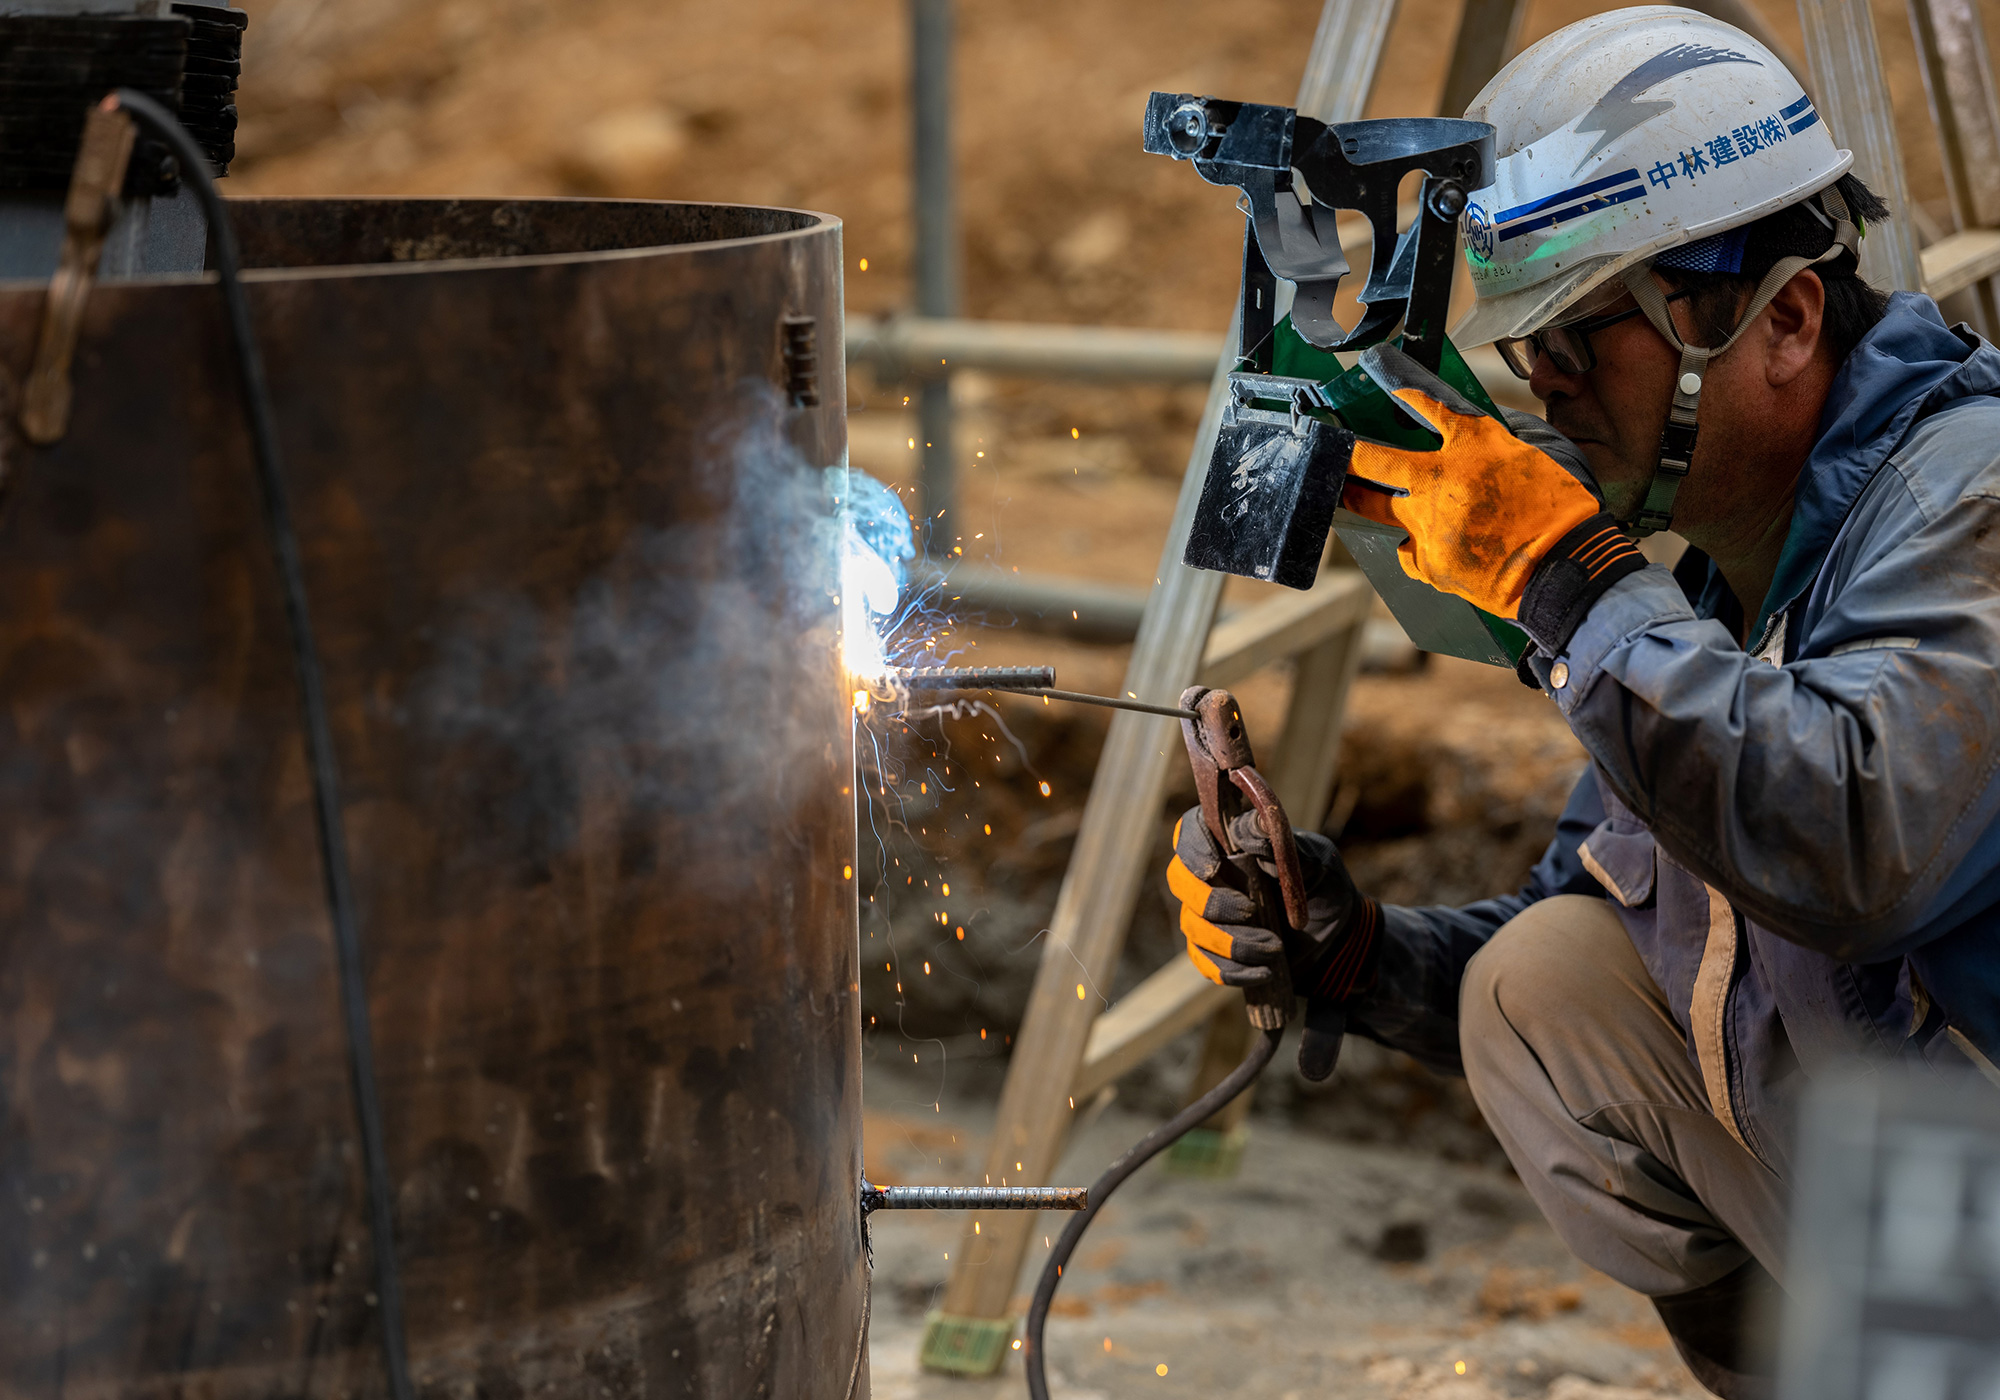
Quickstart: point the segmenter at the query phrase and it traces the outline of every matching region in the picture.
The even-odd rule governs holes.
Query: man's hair
[[[1734,272],[1698,271],[1654,263],[1674,291],[1689,291],[1696,329],[1703,345],[1721,345],[1732,333],[1741,308],[1773,265],[1786,256],[1817,256],[1833,243],[1833,232],[1813,198],[1781,209],[1741,229],[1740,264]],[[1856,256],[1847,253],[1812,268],[1826,287],[1821,336],[1839,365],[1888,310],[1888,296],[1860,278]],[[1864,229],[1889,218],[1889,206],[1853,174],[1845,174],[1835,184],[1857,226]]]

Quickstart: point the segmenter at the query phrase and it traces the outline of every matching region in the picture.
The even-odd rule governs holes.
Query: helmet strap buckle
[[[1668,529],[1672,522],[1673,507],[1678,490],[1688,474],[1697,442],[1699,401],[1705,367],[1712,354],[1707,347],[1682,344],[1673,398],[1659,443],[1655,466],[1643,503],[1631,519],[1622,523],[1629,533],[1640,538]]]

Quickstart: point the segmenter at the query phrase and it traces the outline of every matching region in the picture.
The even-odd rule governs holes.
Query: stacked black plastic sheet
[[[245,13],[219,6],[176,4],[171,15],[0,15],[0,189],[57,190],[68,187],[86,112],[115,87],[140,90],[179,114],[221,175],[234,155],[235,105]],[[144,138],[135,146],[125,193],[139,195],[171,192],[179,176],[164,148]]]
[[[173,14],[186,17],[190,24],[182,82],[180,119],[207,153],[217,175],[225,174],[233,158],[237,116],[234,98],[241,70],[241,54],[247,18],[245,11],[219,6],[180,3],[173,5]]]

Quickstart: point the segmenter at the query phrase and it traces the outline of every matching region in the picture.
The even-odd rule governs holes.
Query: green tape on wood
[[[950,1315],[932,1310],[926,1317],[919,1358],[921,1366],[928,1370],[975,1377],[991,1375],[1000,1369],[1011,1349],[1016,1324],[1013,1318],[989,1319]]]
[[[1240,1124],[1226,1131],[1197,1127],[1189,1131],[1173,1144],[1166,1158],[1167,1170],[1176,1175],[1214,1179],[1232,1178],[1237,1174],[1249,1135],[1248,1124]]]

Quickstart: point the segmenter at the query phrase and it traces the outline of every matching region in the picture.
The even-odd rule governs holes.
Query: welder
[[[1858,276],[1859,240],[1890,213],[1856,176],[1801,82],[1749,35],[1689,10],[1648,6],[1598,15],[1547,37],[1507,65],[1466,113],[1497,128],[1497,174],[1462,217],[1475,305],[1451,333],[1461,348],[1492,343],[1545,407],[1547,426],[1517,434],[1388,346],[1367,352],[1368,371],[1436,434],[1432,452],[1356,446],[1342,503],[1409,532],[1400,557],[1409,575],[1520,624],[1532,641],[1521,670],[1557,706],[1592,759],[1545,854],[1520,891],[1461,908],[1382,906],[1354,886],[1330,840],[1300,836],[1312,902],[1306,930],[1253,927],[1197,816],[1179,822],[1171,876],[1192,961],[1215,981],[1254,986],[1282,959],[1308,1005],[1302,1068],[1325,1072],[1342,1026],[1463,1076],[1529,1191],[1580,1259],[1652,1298],[1679,1351],[1705,1385],[1725,1398],[1770,1394],[1770,1360],[1748,1318],[1782,1294],[1793,1112],[1807,1080],[1854,1055],[2000,1080],[2000,353],[1918,294],[1884,295]],[[1670,528],[1689,544],[1675,567],[1648,562],[1633,540]]]

